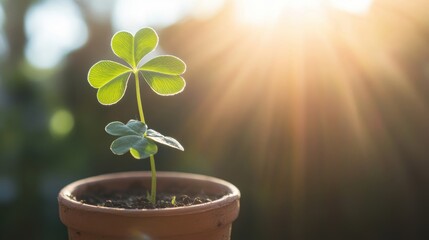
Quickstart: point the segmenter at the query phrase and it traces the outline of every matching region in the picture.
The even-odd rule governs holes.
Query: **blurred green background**
[[[135,0],[2,0],[0,4],[0,239],[67,239],[66,227],[59,222],[56,195],[61,188],[74,180],[103,173],[149,169],[148,160],[137,161],[129,156],[114,156],[109,149],[112,138],[104,132],[104,125],[115,120],[124,121],[138,117],[132,80],[125,99],[110,108],[100,105],[86,79],[88,69],[99,59],[118,60],[110,50],[110,38],[118,29],[133,32],[146,25],[155,28],[161,37],[157,54],[167,53],[178,56],[188,64],[187,87],[183,93],[172,97],[159,97],[146,88],[141,91],[148,125],[179,140],[185,146],[186,152],[162,149],[156,156],[158,170],[194,172],[223,178],[235,184],[242,192],[240,216],[233,226],[232,240],[267,239],[429,239],[429,18],[427,1],[373,0],[308,0],[304,1],[220,0],[212,1],[180,0],[139,1]]]

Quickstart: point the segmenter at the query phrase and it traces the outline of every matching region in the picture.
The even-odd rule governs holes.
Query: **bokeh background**
[[[143,103],[148,125],[177,139],[185,146],[185,153],[163,148],[156,156],[158,170],[194,172],[223,178],[237,185],[242,193],[240,218],[233,225],[232,240],[287,239],[429,239],[429,2],[425,0],[404,1],[400,0],[230,0],[156,0],[2,0],[0,4],[0,239],[66,240],[66,229],[58,219],[56,195],[63,186],[77,179],[103,173],[149,169],[148,160],[137,161],[128,156],[114,156],[109,149],[112,138],[104,132],[104,125],[115,120],[124,121],[138,117],[132,80],[124,100],[111,107],[100,106],[95,99],[96,90],[90,87],[86,79],[88,69],[99,59],[118,60],[110,50],[110,38],[118,29],[133,32],[144,26],[151,26],[159,32],[160,44],[156,54],[168,53],[178,56],[187,63],[187,87],[183,93],[172,97],[159,97],[143,86]]]

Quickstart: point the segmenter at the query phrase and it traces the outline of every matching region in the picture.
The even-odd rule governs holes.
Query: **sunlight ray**
[[[422,34],[422,26],[427,26],[415,17],[400,13],[400,9],[393,10],[403,4],[374,1],[365,14],[355,15],[342,12],[332,6],[309,14],[299,14],[291,9],[285,9],[286,14],[281,14],[275,22],[267,23],[262,27],[236,22],[235,12],[227,9],[217,16],[200,24],[191,21],[190,27],[178,32],[179,38],[174,38],[170,44],[186,43],[178,51],[189,57],[190,76],[201,76],[200,80],[189,78],[196,89],[191,97],[202,101],[195,102],[183,131],[196,132],[192,139],[197,151],[206,151],[216,166],[216,159],[224,159],[230,164],[243,165],[243,169],[249,170],[249,182],[261,185],[269,192],[276,192],[279,182],[288,188],[289,196],[254,196],[258,198],[274,198],[273,205],[288,201],[293,205],[290,209],[295,216],[302,215],[310,195],[333,191],[330,187],[347,188],[340,180],[345,178],[357,186],[354,190],[358,194],[362,186],[374,187],[392,173],[406,185],[410,181],[403,156],[422,156],[425,152],[424,143],[414,140],[415,136],[429,131],[419,128],[429,121],[428,97],[424,93],[426,84],[417,82],[417,67],[404,65],[408,59],[425,56],[413,53],[418,49],[423,51],[428,36]],[[196,38],[188,39],[196,28],[201,28]],[[360,185],[359,179],[369,179],[367,183]],[[251,159],[241,159],[243,155]]]

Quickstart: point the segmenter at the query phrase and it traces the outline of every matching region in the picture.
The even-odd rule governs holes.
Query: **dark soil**
[[[103,188],[99,187],[94,187],[81,194],[78,196],[71,196],[71,198],[86,204],[97,206],[125,209],[146,209],[169,208],[188,206],[210,202],[221,197],[218,196],[210,196],[203,193],[188,193],[184,194],[176,193],[165,193],[161,192],[157,193],[157,201],[155,205],[150,202],[146,196],[149,191],[140,185],[138,186],[131,186],[128,189],[112,191],[107,191]],[[175,198],[175,202],[173,202],[173,198]]]

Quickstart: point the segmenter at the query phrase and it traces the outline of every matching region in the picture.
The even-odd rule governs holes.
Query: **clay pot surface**
[[[219,199],[206,203],[184,207],[157,209],[123,209],[102,207],[84,204],[69,197],[76,196],[98,185],[110,190],[125,188],[131,184],[138,182],[150,187],[150,172],[125,172],[108,174],[83,179],[70,184],[61,190],[58,197],[60,219],[68,228],[69,240],[186,240],[229,240],[232,223],[238,216],[240,193],[236,187],[226,181],[207,176],[187,173],[167,172],[157,172],[157,191],[161,192],[165,189],[179,188],[185,191],[202,192],[215,195],[223,195]]]

